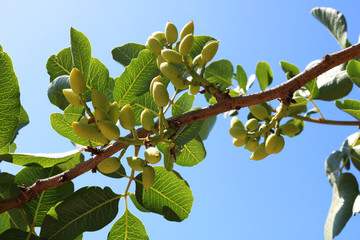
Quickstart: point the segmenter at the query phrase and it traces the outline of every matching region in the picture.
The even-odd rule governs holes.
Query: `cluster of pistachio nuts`
[[[244,125],[236,116],[231,119],[229,132],[233,139],[233,145],[237,147],[245,146],[245,148],[252,152],[250,159],[255,160],[261,160],[271,154],[277,154],[283,150],[285,143],[284,137],[281,135],[292,136],[300,132],[300,129],[294,123],[290,122],[280,125],[280,120],[288,115],[288,108],[281,104],[281,108],[278,108],[275,116],[272,116],[266,107],[262,103],[248,107],[252,116]],[[262,136],[265,140],[259,145]],[[259,121],[263,121],[263,124],[260,124]]]
[[[165,28],[165,32],[158,31],[149,36],[145,45],[150,50],[156,54],[158,54],[157,61],[157,65],[163,75],[169,79],[176,89],[183,90],[189,88],[190,93],[194,95],[198,93],[200,88],[201,83],[190,78],[185,78],[186,74],[182,74],[184,72],[203,68],[208,62],[212,60],[216,53],[218,48],[219,42],[214,40],[210,41],[203,47],[202,52],[193,59],[190,54],[191,51],[194,45],[194,23],[192,21],[185,25],[178,36],[178,31],[175,25],[168,21]],[[176,46],[173,48],[173,43]],[[179,36],[179,41],[177,41]]]

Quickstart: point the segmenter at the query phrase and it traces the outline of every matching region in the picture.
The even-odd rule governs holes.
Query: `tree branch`
[[[167,119],[169,126],[175,129],[203,119],[208,118],[233,109],[237,109],[268,101],[279,98],[284,99],[288,99],[297,90],[313,79],[325,72],[338,65],[360,56],[360,44],[356,44],[346,49],[323,57],[321,61],[312,67],[306,70],[294,77],[290,80],[273,88],[253,94],[230,98],[223,98],[219,103],[197,110]],[[9,199],[0,200],[0,214],[13,208],[18,208],[30,201],[35,199],[43,191],[47,189],[56,187],[79,176],[88,171],[95,168],[103,160],[111,156],[126,146],[120,142],[115,143],[103,149],[101,153],[69,170],[46,179],[37,180],[33,185],[23,188],[20,194]],[[146,137],[150,132],[140,128],[137,131],[139,137]],[[127,137],[132,137],[131,133]]]

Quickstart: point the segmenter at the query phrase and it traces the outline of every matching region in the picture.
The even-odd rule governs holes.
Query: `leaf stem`
[[[314,99],[309,99],[309,100],[314,106],[317,110],[320,115],[321,119],[324,120],[325,120],[325,119],[320,110],[317,106],[313,100]]]

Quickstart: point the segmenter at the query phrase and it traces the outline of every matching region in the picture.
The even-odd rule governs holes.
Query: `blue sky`
[[[332,7],[344,13],[348,24],[348,37],[351,43],[357,43],[360,30],[358,10],[360,6],[357,0],[343,1],[260,1],[156,1],[2,1],[0,19],[0,43],[5,51],[11,56],[21,89],[21,101],[30,118],[30,124],[22,130],[16,141],[19,152],[63,152],[73,149],[72,144],[52,130],[49,118],[51,112],[61,112],[48,101],[46,92],[50,80],[45,67],[47,59],[69,45],[69,31],[71,26],[85,34],[91,42],[93,55],[107,66],[112,77],[118,77],[124,69],[111,58],[111,49],[129,42],[145,43],[148,36],[154,31],[163,30],[167,21],[171,21],[180,28],[193,19],[195,26],[195,35],[210,35],[220,40],[220,47],[215,59],[229,59],[234,65],[241,64],[249,76],[254,73],[257,61],[267,61],[271,66],[275,76],[271,87],[281,83],[286,79],[279,65],[279,61],[283,60],[293,63],[303,70],[308,63],[341,49],[329,33],[309,12],[314,7]],[[294,139],[286,139],[286,147],[280,154],[269,157],[259,163],[249,160],[250,153],[246,150],[232,146],[232,137],[228,134],[229,120],[218,115],[216,127],[205,144],[207,156],[203,162],[193,168],[175,167],[190,184],[195,199],[190,217],[180,223],[169,222],[159,215],[141,213],[130,204],[130,211],[142,220],[151,239],[316,239],[323,239],[323,228],[331,200],[332,189],[325,174],[324,161],[331,151],[339,149],[343,141],[347,136],[356,131],[356,127],[337,127],[307,123],[304,132]],[[111,186],[116,193],[123,193],[127,181],[108,179],[100,174],[87,173],[73,181],[77,189],[87,185],[102,186]],[[352,119],[338,110],[332,102],[318,102],[326,118],[333,120]],[[358,239],[360,217],[352,217],[338,239]],[[96,233],[84,233],[84,239],[105,239],[112,223]],[[15,173],[20,169],[1,162],[1,170]],[[358,98],[358,89],[354,87],[350,98]],[[239,116],[242,120],[246,120],[247,110],[243,110]],[[120,218],[124,209],[124,201],[120,200]],[[197,101],[196,106],[204,106],[204,101]],[[358,172],[353,171],[356,177],[360,177]]]

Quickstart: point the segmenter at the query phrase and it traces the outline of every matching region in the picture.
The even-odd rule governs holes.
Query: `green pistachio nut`
[[[141,123],[144,129],[150,131],[151,131],[154,126],[154,121],[153,116],[150,111],[151,110],[145,109],[144,109],[141,114],[140,120],[141,118]]]
[[[189,55],[191,54],[189,54],[185,56],[185,64],[189,66],[191,66],[193,64],[193,60],[191,56]]]
[[[265,150],[267,154],[276,154],[280,152],[284,147],[285,142],[283,137],[279,135],[273,134],[266,139],[265,146]]]
[[[111,121],[107,120],[103,120],[101,121],[97,121],[96,123],[101,132],[104,136],[105,137],[110,140],[116,140],[120,135],[120,131],[118,127]]]
[[[143,185],[145,190],[147,190],[154,184],[155,178],[155,171],[153,167],[149,166],[145,166],[143,170],[142,177]]]
[[[156,54],[160,54],[162,49],[163,49],[163,45],[162,44],[157,38],[150,36],[150,38],[149,36],[145,45],[148,49]]]
[[[99,90],[92,88],[91,91],[92,104],[94,108],[94,109],[99,107],[100,108],[104,109],[107,113],[109,111],[110,107],[110,103],[106,95]]]
[[[72,122],[71,125],[75,133],[82,138],[88,140],[95,139],[95,137],[99,134],[99,130],[93,125],[81,122]]]
[[[261,160],[268,156],[268,155],[265,151],[265,143],[261,143],[255,150],[250,157],[250,159],[258,161],[259,160]]]
[[[169,100],[169,96],[168,92],[166,88],[162,83],[156,82],[153,85],[153,90],[152,95],[154,99],[155,103],[158,107],[164,107],[168,104]]]
[[[240,140],[248,138],[247,137],[247,132],[244,128],[238,127],[231,127],[229,130],[229,132],[231,136]]]
[[[153,164],[154,164],[158,163],[161,159],[161,154],[159,150],[157,148],[153,147],[150,147],[146,149],[144,153],[145,159],[148,163]]]
[[[83,123],[88,124],[89,118],[85,117],[84,117],[78,121],[80,122],[78,123]]]
[[[189,90],[192,95],[196,95],[199,91],[200,89],[200,85],[189,85]]]
[[[183,90],[189,87],[187,79],[183,78],[179,76],[179,77],[172,79],[170,79],[171,83],[175,86],[174,87],[180,90]]]
[[[233,138],[233,145],[236,147],[240,147],[246,144],[247,140],[247,138],[241,139]]]
[[[161,62],[162,63],[167,61],[160,55],[162,54],[159,54],[156,59],[156,61],[158,69],[160,69]]]
[[[179,47],[179,53],[183,56],[185,56],[189,54],[194,44],[194,39],[193,34],[187,34],[181,41]]]
[[[133,110],[129,103],[121,109],[119,117],[120,123],[121,126],[125,129],[130,130],[134,129],[136,121],[135,119],[135,115]]]
[[[212,60],[216,53],[218,49],[219,43],[219,41],[218,41],[212,40],[214,41],[208,41],[210,42],[206,43],[202,50],[201,54],[202,58],[203,61],[207,63],[208,62]]]
[[[165,33],[166,39],[169,44],[172,44],[176,42],[178,37],[178,32],[176,27],[173,23],[168,21],[165,27]]]
[[[150,87],[150,93],[152,94],[153,89],[153,85],[156,81],[157,82],[161,83],[162,82],[162,78],[161,75],[157,75],[159,76],[154,77],[151,82]]]
[[[70,80],[70,86],[73,91],[77,94],[81,94],[85,92],[86,88],[86,82],[82,73],[75,67],[73,67],[72,71],[71,69],[70,77],[69,82]]]
[[[103,109],[98,107],[96,108],[95,109],[95,119],[96,121],[103,120],[109,120],[109,114]]]
[[[246,141],[245,148],[252,152],[254,152],[258,146],[259,145],[259,141],[258,140],[254,138],[250,138],[247,142]]]
[[[107,174],[113,173],[114,172],[120,168],[121,164],[118,158],[114,157],[111,157],[104,160],[97,165],[97,169],[101,172]]]
[[[269,115],[269,114],[267,110],[263,105],[259,104],[255,105],[253,105],[249,107],[249,109],[253,116],[254,116],[258,119],[261,120],[265,120]]]
[[[182,57],[177,51],[170,49],[165,49],[161,51],[161,56],[169,63],[171,63],[177,65],[182,63]]]
[[[186,35],[190,34],[194,34],[194,24],[192,20],[191,22],[187,23],[183,28],[180,33],[180,42]]]
[[[198,55],[194,58],[193,63],[196,68],[202,68],[202,67],[204,63],[203,59],[202,58],[201,54]]]
[[[178,77],[180,72],[180,70],[174,64],[166,62],[164,62],[160,64],[160,70],[166,77],[170,79],[174,79]]]
[[[136,171],[143,171],[143,170],[146,165],[145,159],[144,161],[143,159],[133,156],[135,157],[127,157],[127,160],[129,167]]]
[[[280,125],[279,129],[281,134],[288,136],[292,136],[300,132],[300,129],[293,123],[289,122],[287,123],[286,123],[282,125]]]
[[[152,32],[151,36],[157,39],[162,43],[166,41],[166,38],[165,33],[160,31],[157,31],[153,33]]]
[[[119,106],[117,102],[116,101],[114,102],[110,105],[110,108],[108,112],[109,118],[109,120],[113,122],[115,125],[119,119],[120,112],[119,110]]]
[[[82,99],[81,95],[80,95],[76,93],[71,89],[63,89],[62,91],[65,97],[68,101],[71,104],[76,107],[80,107],[84,106],[84,101]]]
[[[244,126],[240,119],[235,116],[233,117],[232,118],[230,122],[230,125],[231,129],[233,127],[239,127],[243,129],[244,129]]]
[[[249,119],[246,123],[245,126],[245,128],[249,131],[255,131],[257,129],[258,125],[258,120],[254,118]]]
[[[97,133],[94,137],[95,140],[103,145],[108,144],[109,142],[109,140],[102,134],[100,130],[99,129]]]

